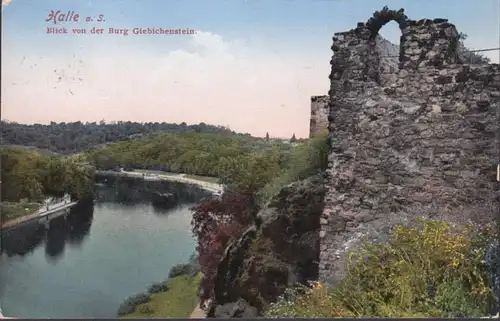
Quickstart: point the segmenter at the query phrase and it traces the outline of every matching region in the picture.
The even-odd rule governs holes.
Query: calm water
[[[3,239],[3,253],[0,259],[0,304],[5,316],[20,317],[115,317],[119,305],[126,297],[145,290],[149,284],[166,279],[170,268],[177,264],[187,262],[195,247],[195,242],[190,231],[191,214],[189,208],[194,204],[184,203],[170,210],[154,208],[150,203],[118,203],[115,199],[110,201],[108,196],[108,200],[96,201],[94,205],[84,208],[74,209],[66,219],[62,217],[52,220],[48,229],[38,224],[27,225],[20,230],[9,231]],[[113,194],[114,190],[108,188],[105,192]]]

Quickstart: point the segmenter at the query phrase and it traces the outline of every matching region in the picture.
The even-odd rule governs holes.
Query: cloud
[[[264,136],[267,131],[270,135],[288,137],[295,133],[299,136],[307,136],[309,127],[310,96],[326,94],[329,87],[329,69],[330,49],[323,52],[306,51],[300,54],[291,52],[269,53],[264,49],[252,48],[241,40],[227,40],[219,35],[208,32],[199,32],[179,49],[165,51],[160,49],[150,50],[144,47],[124,46],[109,40],[109,44],[95,47],[81,45],[82,50],[74,56],[43,50],[43,59],[36,59],[26,53],[27,59],[21,65],[22,55],[7,51],[3,66],[3,84],[2,89],[3,115],[6,119],[27,122],[114,120],[185,122],[190,123],[203,122],[229,126],[235,130]]]
[[[2,7],[5,6],[9,5],[12,1],[13,0],[2,0]]]
[[[101,38],[90,36],[86,38],[63,38],[51,37],[60,44],[51,49],[49,44],[31,45],[11,44],[10,49],[2,52],[2,115],[5,119],[27,123],[57,121],[109,121],[118,120],[198,123],[202,122],[221,125],[229,125],[234,130],[262,136],[267,132],[272,136],[290,137],[293,133],[301,137],[307,137],[309,129],[310,95],[326,95],[330,85],[329,80],[331,51],[327,40],[324,46],[302,50],[276,50],[272,52],[264,45],[259,47],[250,44],[241,39],[227,39],[215,33],[199,31],[196,35],[185,38],[161,38],[170,36],[154,36],[152,45],[139,36]]]

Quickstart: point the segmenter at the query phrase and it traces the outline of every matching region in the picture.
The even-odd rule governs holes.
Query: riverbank
[[[44,205],[40,202],[36,202],[22,201],[14,202],[2,201],[0,204],[0,208],[1,218],[0,222],[7,222],[25,216],[35,213]]]
[[[193,276],[185,274],[170,278],[167,282],[167,287],[164,291],[153,293],[148,293],[148,298],[147,302],[135,305],[134,312],[122,316],[122,318],[205,318],[205,313],[199,307],[198,289],[202,276],[199,272],[197,275]],[[145,297],[144,293],[137,296]]]
[[[17,217],[12,219],[8,219],[5,223],[0,224],[0,231],[18,226],[29,221],[34,220],[38,218],[42,218],[52,214],[60,212],[75,206],[78,202],[71,202],[71,200],[67,200],[59,203],[43,206],[42,204],[36,209],[31,209],[28,214]]]
[[[194,203],[181,201],[175,208],[165,210],[156,208],[147,201],[133,203],[121,202],[112,198],[117,189],[114,185],[95,188],[102,192],[106,189],[110,195],[101,192],[103,197],[91,204],[83,202],[73,208],[66,218],[60,217],[53,220],[48,228],[44,228],[44,224],[38,224],[38,219],[19,228],[9,230],[2,239],[3,253],[0,269],[0,275],[7,277],[10,281],[3,285],[0,297],[4,316],[23,318],[75,318],[80,319],[100,317],[109,318],[116,317],[117,309],[127,296],[142,291],[148,286],[166,279],[170,268],[189,260],[197,245],[191,234],[191,208]],[[186,189],[180,184],[161,183],[182,190]],[[36,290],[26,292],[26,283]],[[133,183],[130,187],[132,193],[138,189]],[[187,317],[194,307],[189,305]],[[51,282],[56,277],[59,282]]]
[[[132,177],[141,178],[145,180],[152,180],[150,181],[160,180],[184,183],[195,185],[203,189],[213,193],[223,193],[223,185],[208,181],[208,178],[198,176],[183,174],[170,173],[166,172],[148,171],[139,170],[137,171],[125,171],[123,170],[119,172],[115,171],[97,171],[97,174],[106,175],[128,177]],[[211,180],[215,180],[215,178],[210,178]]]

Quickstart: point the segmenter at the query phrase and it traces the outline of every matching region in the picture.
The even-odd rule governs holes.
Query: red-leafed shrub
[[[213,287],[218,265],[228,244],[232,241],[240,237],[244,231],[253,222],[253,215],[252,211],[254,202],[254,198],[252,194],[244,194],[236,192],[225,192],[221,198],[208,199],[197,204],[193,209],[192,230],[196,237],[198,242],[197,246],[198,260],[203,277],[200,284],[202,296],[201,299],[205,300],[213,297]]]

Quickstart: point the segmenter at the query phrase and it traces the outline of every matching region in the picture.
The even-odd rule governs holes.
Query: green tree
[[[45,160],[41,168],[42,175],[41,180],[45,195],[59,196],[63,195],[66,191],[66,182],[68,174],[67,167],[62,158],[58,157],[50,157]]]
[[[66,162],[66,170],[67,172],[65,184],[65,188],[74,198],[79,199],[84,199],[92,197],[93,193],[94,182],[95,168],[91,165],[81,159],[75,158],[69,158]]]
[[[1,171],[2,179],[2,201],[7,201],[16,202],[26,198],[30,201],[40,201],[46,196],[60,196],[65,193],[70,193],[78,199],[91,196],[94,182],[94,177],[95,169],[82,155],[64,156],[55,156],[45,155],[31,149],[23,148],[0,148],[2,163]]]

